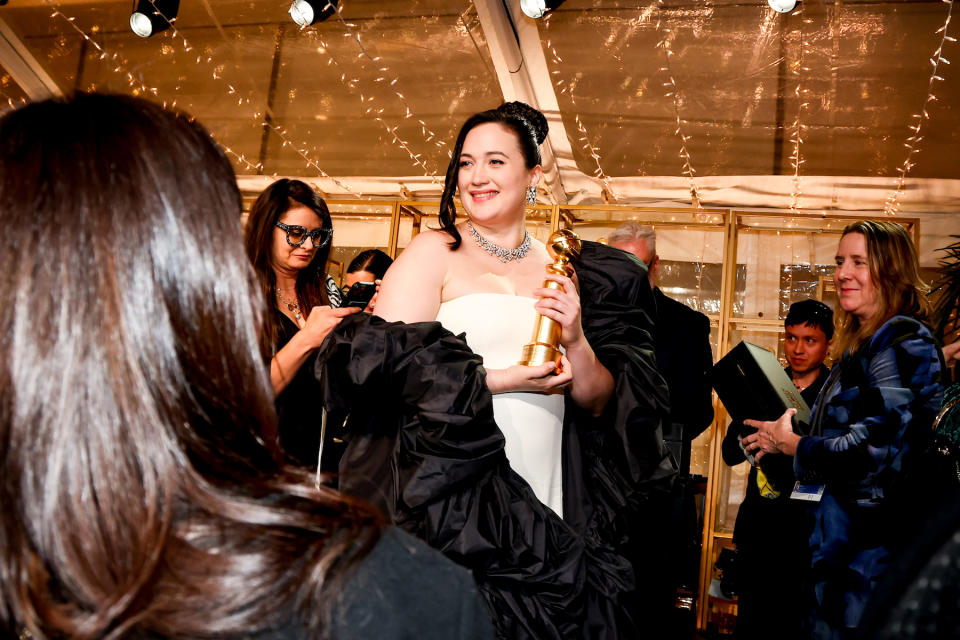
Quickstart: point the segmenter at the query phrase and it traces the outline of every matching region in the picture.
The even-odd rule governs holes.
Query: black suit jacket
[[[671,411],[671,428],[664,427],[664,439],[678,441],[682,439],[682,455],[679,461],[681,473],[689,473],[691,441],[709,427],[713,419],[712,390],[708,375],[713,363],[709,319],[704,315],[668,297],[658,287],[653,290],[657,307],[655,329],[655,343],[657,366],[667,383],[669,390]]]

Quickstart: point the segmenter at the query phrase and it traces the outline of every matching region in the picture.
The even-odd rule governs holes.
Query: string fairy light
[[[664,66],[658,70],[667,74],[668,80],[663,86],[667,89],[666,96],[672,98],[673,108],[676,124],[674,131],[680,142],[680,150],[679,154],[683,165],[683,174],[689,179],[689,189],[692,203],[697,209],[702,208],[700,193],[695,180],[695,172],[687,145],[687,143],[692,137],[684,133],[684,123],[680,115],[682,104],[682,98],[672,70],[671,58],[674,54],[671,48],[670,39],[671,30],[664,26],[662,12],[663,0],[656,0],[656,28],[658,39],[657,47],[662,50],[665,61]]]
[[[790,211],[796,213],[799,206],[799,200],[802,194],[801,188],[800,169],[804,161],[801,155],[801,147],[807,126],[803,122],[803,116],[809,104],[807,97],[808,90],[803,87],[804,72],[809,71],[805,64],[807,56],[809,43],[805,35],[803,26],[812,22],[805,13],[806,2],[800,2],[800,7],[793,15],[799,15],[800,19],[798,30],[798,55],[791,68],[791,72],[796,78],[796,86],[794,92],[797,102],[797,108],[796,117],[791,127],[791,140],[793,148],[790,158],[793,171]]]
[[[546,46],[550,53],[554,63],[555,69],[552,74],[557,76],[555,84],[560,93],[567,95],[573,108],[574,118],[579,134],[578,139],[584,149],[592,158],[596,166],[593,175],[603,184],[603,190],[612,195],[614,199],[618,198],[611,185],[609,177],[603,170],[599,152],[591,140],[586,128],[581,119],[574,94],[575,81],[565,84],[560,75],[560,69],[563,61],[553,44],[549,35],[550,20],[553,14],[549,12],[543,19],[544,28],[547,34]]]
[[[405,151],[413,162],[423,170],[425,176],[429,178],[434,184],[442,185],[426,164],[421,154],[417,154],[409,147],[409,143],[396,133],[400,125],[390,125],[383,117],[384,107],[379,107],[373,104],[374,96],[360,92],[359,97],[362,105],[370,103],[364,110],[364,114],[373,116],[374,120],[378,122],[392,138],[392,143]],[[313,34],[320,46],[318,49],[326,53],[329,65],[335,66],[339,71],[345,68],[330,51],[329,47],[314,29]],[[338,76],[339,80],[348,90],[359,91],[360,78],[347,76],[346,72],[341,72]]]
[[[52,0],[45,0],[46,4],[52,9],[51,18],[59,18],[63,20],[87,42],[99,52],[99,60],[108,62],[113,72],[122,76],[131,88],[133,95],[150,94],[160,100],[164,108],[173,108],[177,106],[176,100],[169,101],[161,97],[159,89],[148,85],[127,68],[127,62],[118,52],[109,50],[77,25],[75,16],[69,16],[63,13],[58,5]],[[321,176],[329,179],[352,195],[359,198],[361,195],[349,185],[328,174],[298,146],[293,144],[286,136],[286,131],[281,128],[270,125],[268,121],[263,119],[261,113],[255,112],[252,119],[261,127],[268,127],[277,132],[283,141],[283,146],[291,146],[306,160],[308,168],[314,168]],[[229,155],[235,158],[240,164],[253,171],[262,172],[263,164],[251,162],[245,155],[234,150],[226,144],[220,143],[221,148]],[[172,19],[170,37],[182,40],[185,52],[189,52],[193,50],[188,41],[177,32]],[[229,94],[236,94],[236,88],[224,81],[215,67],[212,76],[226,84]],[[248,98],[239,98],[238,105],[246,104],[252,107]],[[198,56],[195,64],[200,64],[204,57]],[[212,57],[206,57],[207,64],[213,64]]]
[[[331,180],[338,186],[352,195],[359,198],[362,194],[343,181],[329,174],[308,154],[306,149],[289,138],[287,130],[281,126],[272,124],[273,115],[268,108],[266,116],[256,109],[248,97],[240,96],[238,100],[238,106],[246,105],[253,110],[252,118],[261,127],[271,129],[281,140],[281,147],[288,147],[294,150],[305,163],[306,168],[315,170],[321,177]],[[167,18],[156,5],[154,0],[149,0],[157,14],[166,19],[170,24],[170,38],[181,42],[185,53],[191,53],[194,49],[185,36],[178,31],[174,23],[176,19]],[[197,56],[196,63],[204,62],[212,68],[212,78],[225,86],[229,95],[238,95],[238,90],[223,78],[211,56]],[[224,145],[228,153],[240,158],[248,166],[256,167],[258,171],[262,171],[263,167],[262,163],[253,164]]]
[[[15,102],[13,97],[2,91],[0,91],[0,99],[6,100],[6,106],[0,109],[0,114],[4,113],[8,110],[11,110],[23,105],[27,104],[27,99],[22,96],[18,97]]]
[[[389,65],[384,62],[381,56],[371,55],[356,29],[356,24],[347,21],[342,15],[343,3],[328,3],[325,8],[333,8],[339,22],[345,30],[344,36],[354,41],[359,50],[358,58],[366,58],[377,70],[379,75],[373,82],[385,84],[405,109],[404,119],[416,119],[421,134],[425,142],[429,142],[441,149],[447,147],[447,143],[440,136],[430,129],[422,118],[416,118],[412,107],[399,87],[399,76],[392,75]],[[371,105],[366,108],[366,114],[374,114],[375,118],[391,136],[394,144],[404,149],[415,163],[423,169],[426,176],[431,178],[434,183],[439,184],[434,172],[427,167],[421,155],[414,153],[409,147],[408,143],[397,135],[398,125],[391,126],[382,118],[385,108]],[[374,96],[367,94],[368,101],[373,102]],[[355,78],[353,83],[359,86],[359,78]],[[324,50],[329,54],[329,47],[323,46]],[[451,152],[448,148],[446,153],[450,158]]]
[[[958,39],[948,34],[954,4],[953,0],[942,0],[949,7],[943,24],[934,34],[941,34],[940,40],[933,54],[929,60],[932,68],[927,87],[927,94],[920,111],[911,116],[911,123],[907,128],[912,135],[908,136],[904,144],[907,150],[906,158],[897,170],[898,175],[893,191],[887,198],[884,205],[884,213],[888,215],[895,215],[899,212],[901,205],[900,200],[905,184],[907,175],[916,164],[914,158],[920,151],[920,143],[923,139],[921,132],[924,122],[930,118],[930,103],[938,99],[933,92],[935,83],[944,81],[944,77],[940,76],[940,64],[949,65],[950,61],[944,56],[944,48],[947,42],[956,42]]]
[[[136,77],[126,66],[126,62],[119,53],[109,50],[75,24],[75,17],[66,15],[50,0],[46,0],[47,4],[53,8],[50,18],[61,18],[87,42],[99,52],[99,60],[109,62],[112,72],[122,75],[132,90],[133,96],[148,93],[160,99],[164,108],[172,108],[176,106],[176,101],[169,102],[161,98],[157,87],[150,87]],[[225,145],[221,145],[225,152],[234,157],[239,162],[248,168],[257,171],[262,165],[252,163],[242,154],[236,152]]]

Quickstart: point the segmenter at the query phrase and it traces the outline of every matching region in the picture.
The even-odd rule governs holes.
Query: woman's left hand
[[[783,453],[791,456],[795,454],[800,437],[793,432],[792,417],[797,413],[796,409],[790,408],[776,421],[760,421],[748,419],[742,422],[747,426],[756,428],[757,432],[742,438],[742,443],[747,452],[753,453],[758,462],[765,455],[769,453]]]
[[[560,289],[556,289],[544,287],[536,289],[533,292],[539,299],[535,306],[537,312],[556,321],[561,327],[560,343],[568,349],[584,338],[581,322],[581,313],[580,300],[576,285],[569,277],[551,274],[547,274],[545,279],[560,284]]]

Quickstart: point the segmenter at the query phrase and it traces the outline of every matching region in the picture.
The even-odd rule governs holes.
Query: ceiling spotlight
[[[524,14],[531,18],[538,19],[542,17],[547,13],[557,8],[562,4],[564,0],[520,0],[520,7]]]
[[[130,18],[130,28],[136,35],[146,38],[169,28],[176,18],[179,7],[179,0],[137,0],[136,8]]]
[[[776,11],[782,13],[787,13],[793,10],[797,4],[797,0],[767,0],[770,7]]]
[[[307,27],[313,24],[323,21],[335,13],[338,0],[294,0],[289,9],[289,13],[294,22],[301,27]]]

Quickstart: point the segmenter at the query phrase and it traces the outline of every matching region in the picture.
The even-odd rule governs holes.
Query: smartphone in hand
[[[366,308],[370,301],[376,293],[376,284],[373,282],[356,282],[349,289],[342,304],[343,307],[358,307],[362,309]]]

